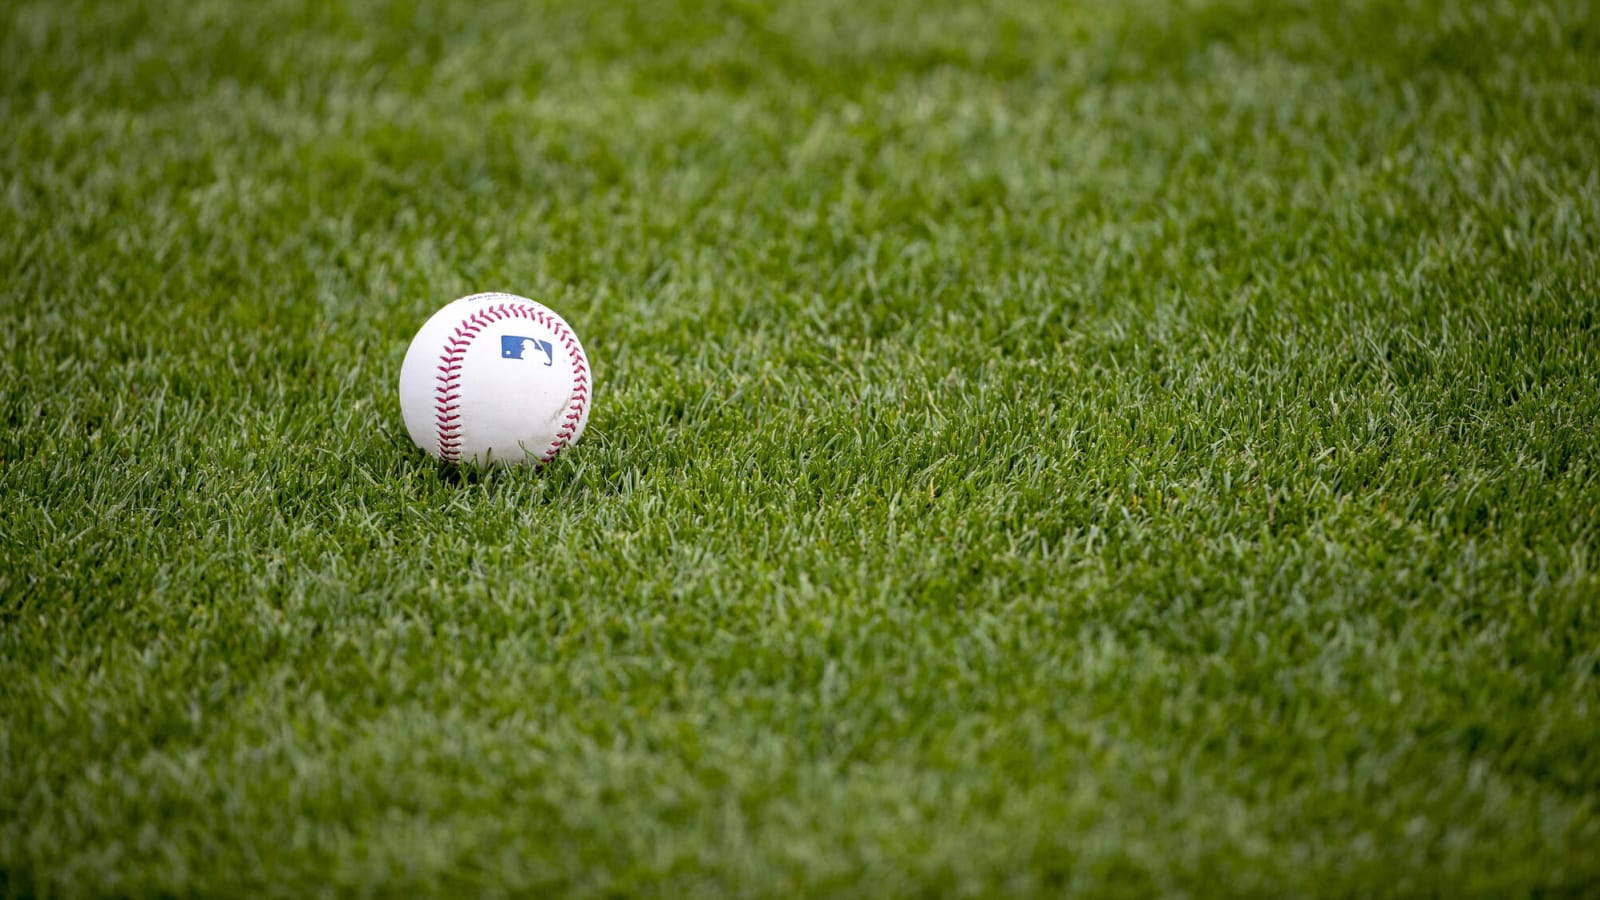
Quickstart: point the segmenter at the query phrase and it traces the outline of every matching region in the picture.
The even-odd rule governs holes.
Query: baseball
[[[458,299],[441,308],[424,324],[411,343],[402,366],[398,389],[403,419],[412,440],[426,452],[444,461],[543,465],[579,440],[587,423],[592,394],[589,362],[573,330],[558,314],[531,299],[507,293],[480,293]]]

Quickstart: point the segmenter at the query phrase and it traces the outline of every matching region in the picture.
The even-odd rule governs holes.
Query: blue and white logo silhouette
[[[549,342],[526,337],[511,335],[506,335],[501,337],[502,359],[538,359],[538,354],[542,353],[545,367],[553,365],[553,345]]]

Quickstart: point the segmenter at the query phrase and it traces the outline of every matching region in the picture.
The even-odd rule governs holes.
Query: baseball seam
[[[540,308],[514,303],[499,303],[478,310],[458,324],[445,343],[438,361],[435,392],[435,423],[439,456],[446,461],[457,462],[462,458],[461,376],[465,354],[486,326],[508,318],[521,318],[535,322],[549,330],[566,349],[572,364],[572,390],[562,425],[548,447],[537,456],[541,465],[548,463],[569,446],[584,416],[590,392],[588,363],[574,333],[558,318]]]

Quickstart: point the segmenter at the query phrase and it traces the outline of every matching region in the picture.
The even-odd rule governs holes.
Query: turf
[[[0,893],[16,895],[810,895],[847,896],[1571,894],[1600,890],[1600,48],[1600,10],[1591,2],[1441,2],[813,3],[75,2],[24,0],[0,6]],[[410,446],[394,389],[408,339],[436,306],[480,289],[536,296],[571,320],[595,362],[597,401],[583,442],[546,471],[455,472]]]

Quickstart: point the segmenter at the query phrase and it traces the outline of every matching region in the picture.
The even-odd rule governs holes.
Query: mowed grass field
[[[25,2],[0,8],[0,893],[15,895],[1029,896],[1034,895],[1592,895],[1600,885],[1600,8],[1591,2],[806,3]],[[395,397],[401,356],[426,315],[453,297],[487,289],[525,293],[563,313],[593,356],[597,390],[587,436],[547,471],[456,472],[410,445]]]

